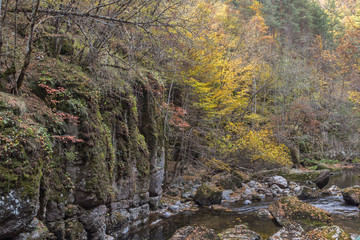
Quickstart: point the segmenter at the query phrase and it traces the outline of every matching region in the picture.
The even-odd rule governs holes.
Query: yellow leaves
[[[355,109],[358,109],[360,106],[360,92],[354,91],[349,91],[349,100],[353,102],[356,106],[355,105]]]
[[[288,151],[285,145],[277,143],[273,138],[273,134],[271,130],[264,129],[259,131],[251,130],[246,129],[243,124],[238,124],[232,123],[228,125],[228,129],[231,131],[233,136],[232,139],[233,142],[231,151],[235,152],[242,151],[247,152],[252,162],[260,160],[272,164],[277,164],[285,166],[291,165],[290,154],[289,156]]]

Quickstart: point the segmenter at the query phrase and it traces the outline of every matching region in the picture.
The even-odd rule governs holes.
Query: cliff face
[[[120,75],[110,80],[115,83],[112,89],[101,89],[101,83],[104,79],[94,79],[75,66],[49,59],[36,62],[36,67],[31,71],[28,87],[20,97],[0,92],[0,139],[1,143],[0,166],[0,239],[21,236],[29,236],[40,229],[44,237],[49,234],[46,229],[57,239],[104,239],[106,234],[116,237],[125,233],[132,227],[146,222],[151,208],[156,208],[161,197],[164,172],[164,154],[162,134],[163,128],[160,105],[162,98],[162,82],[150,72],[145,71],[135,76],[123,73],[128,79],[124,81]]]

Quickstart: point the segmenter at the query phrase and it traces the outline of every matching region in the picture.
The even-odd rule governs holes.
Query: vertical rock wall
[[[23,184],[16,184],[17,179],[12,180],[10,188],[1,187],[0,211],[0,233],[0,238],[12,238],[22,234],[31,234],[38,229],[30,222],[38,221],[45,224],[55,239],[105,239],[106,235],[118,237],[127,233],[130,229],[146,222],[151,208],[156,208],[161,197],[164,174],[164,152],[162,135],[163,123],[161,112],[159,108],[162,95],[160,84],[148,74],[145,81],[138,81],[130,88],[125,91],[110,91],[99,96],[92,96],[86,95],[94,90],[92,84],[84,85],[71,83],[71,87],[77,98],[86,103],[86,112],[81,116],[75,131],[84,142],[73,144],[53,143],[51,159],[46,161],[38,156],[32,156],[32,149],[27,152],[28,161],[34,162],[35,166],[44,166],[37,174],[38,181],[32,186],[34,191],[31,195],[24,190]],[[66,82],[58,82],[62,87],[69,88]],[[0,173],[0,177],[6,178],[5,174]],[[43,230],[42,234],[49,233]]]

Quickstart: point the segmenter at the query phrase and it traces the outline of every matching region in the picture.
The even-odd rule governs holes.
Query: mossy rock
[[[222,191],[221,191],[215,187],[207,184],[202,184],[198,189],[194,197],[194,201],[201,206],[208,206],[216,204],[220,204],[222,199]]]
[[[78,240],[87,239],[87,234],[85,230],[83,225],[78,221],[74,219],[70,219],[65,221],[65,239],[72,240]]]
[[[221,240],[260,240],[262,239],[260,235],[257,233],[248,229],[247,228],[245,225],[236,225],[235,227],[228,229],[217,235],[219,236]]]
[[[294,169],[286,173],[280,174],[282,176],[288,180],[289,182],[291,181],[301,183],[305,183],[308,181],[312,181],[316,179],[325,171],[327,171],[328,170],[320,171],[316,171],[314,170],[310,171],[306,171],[296,170]]]
[[[219,240],[219,238],[216,234],[214,230],[203,226],[185,226],[185,227],[178,229],[170,239],[171,240],[185,240],[189,239],[206,240]]]
[[[306,234],[305,239],[310,240],[325,240],[329,239],[344,240],[350,240],[352,239],[344,230],[339,227],[334,225],[335,226],[326,226],[314,229]]]
[[[297,223],[301,225],[305,229],[329,225],[333,224],[333,219],[329,213],[319,208],[317,208],[307,203],[301,201],[295,197],[289,196],[272,203],[269,207],[269,210],[276,220],[282,227],[290,223]]]
[[[285,176],[289,174],[290,173],[290,169],[286,167],[282,168],[278,168],[274,169],[266,170],[259,171],[252,173],[250,179],[259,180],[264,180],[270,177],[276,176],[278,176],[276,175],[285,177],[286,178]],[[288,178],[287,180],[289,181]]]
[[[347,204],[359,206],[360,202],[360,186],[356,185],[356,186],[346,188],[342,190],[342,193],[344,200]]]

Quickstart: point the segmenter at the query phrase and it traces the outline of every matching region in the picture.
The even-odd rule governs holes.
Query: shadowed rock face
[[[313,181],[316,185],[317,187],[321,189],[325,187],[328,183],[330,178],[330,173],[331,172],[327,171],[325,172],[324,172]]]
[[[346,188],[347,189],[343,189],[342,193],[344,200],[347,204],[359,206],[360,202],[360,186],[356,186],[358,185],[355,186]]]

